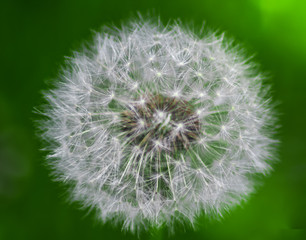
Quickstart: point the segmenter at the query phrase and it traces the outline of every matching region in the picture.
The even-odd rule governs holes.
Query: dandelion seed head
[[[73,200],[81,202],[85,206],[96,210],[102,222],[115,220],[123,223],[123,228],[135,231],[154,225],[159,226],[165,223],[171,227],[176,220],[194,223],[197,216],[202,212],[209,216],[217,216],[247,197],[254,188],[253,174],[268,173],[273,162],[275,119],[267,93],[262,83],[262,77],[244,57],[221,36],[206,31],[200,36],[175,24],[165,26],[141,20],[132,22],[109,34],[98,33],[91,48],[77,54],[71,59],[56,88],[45,94],[48,102],[44,112],[47,119],[42,122],[43,136],[50,144],[50,152],[48,160],[58,180],[71,184]]]

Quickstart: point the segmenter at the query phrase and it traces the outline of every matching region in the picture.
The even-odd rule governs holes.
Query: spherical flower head
[[[193,224],[198,215],[203,212],[209,216],[218,216],[230,207],[241,202],[254,188],[253,175],[269,172],[273,156],[274,143],[273,136],[275,120],[262,81],[262,76],[256,72],[253,64],[243,58],[236,48],[231,46],[222,36],[206,31],[199,36],[177,24],[162,25],[142,21],[132,22],[110,33],[97,33],[92,46],[71,58],[56,88],[46,93],[48,104],[45,108],[45,114],[48,118],[42,122],[44,137],[50,144],[50,152],[48,159],[58,180],[66,182],[71,186],[72,199],[96,210],[102,221],[112,220],[123,223],[123,229],[134,231],[151,226],[172,225],[177,220]]]

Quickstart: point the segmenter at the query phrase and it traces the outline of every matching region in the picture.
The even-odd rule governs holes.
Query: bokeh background
[[[32,109],[42,103],[41,91],[48,88],[48,83],[56,79],[60,66],[64,64],[65,56],[71,56],[72,50],[79,49],[84,41],[92,39],[92,30],[99,30],[102,25],[123,22],[138,11],[143,14],[160,15],[164,22],[177,17],[187,23],[193,22],[195,27],[201,27],[204,20],[211,28],[227,32],[239,42],[243,43],[249,55],[255,54],[254,60],[261,64],[261,70],[269,75],[274,100],[279,103],[277,109],[280,114],[280,134],[281,144],[279,150],[280,162],[275,165],[275,171],[263,181],[263,185],[250,197],[249,201],[236,208],[221,221],[211,221],[204,217],[198,219],[198,231],[177,229],[174,235],[169,237],[166,229],[141,234],[140,239],[233,239],[237,240],[254,239],[306,239],[305,231],[306,227],[306,0],[300,0],[119,0],[8,0],[0,3],[0,166],[0,240],[71,239],[137,239],[137,237],[121,231],[120,227],[115,227],[110,224],[103,225],[97,222],[93,215],[78,209],[77,205],[67,204],[63,186],[51,181],[50,172],[44,165],[45,153],[38,150],[43,146],[35,134],[35,122],[37,118]]]

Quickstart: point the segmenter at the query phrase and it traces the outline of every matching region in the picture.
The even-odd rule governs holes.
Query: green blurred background
[[[203,217],[198,220],[198,230],[194,231],[190,229],[182,230],[178,229],[174,235],[169,237],[166,230],[152,231],[141,235],[141,239],[270,239],[306,239],[306,55],[306,0],[136,0],[88,0],[84,1],[72,0],[11,0],[0,3],[0,41],[1,45],[0,100],[0,240],[71,239],[132,239],[137,238],[129,233],[124,234],[119,227],[114,227],[110,224],[100,225],[92,215],[78,209],[77,205],[70,205],[65,202],[64,187],[51,181],[48,170],[44,165],[45,153],[38,150],[42,147],[40,141],[35,135],[33,108],[42,103],[41,90],[49,88],[46,82],[52,82],[57,76],[59,68],[64,62],[64,56],[70,56],[72,50],[80,49],[82,42],[92,38],[92,30],[99,30],[102,24],[119,23],[138,11],[144,14],[154,12],[165,22],[173,18],[180,18],[186,23],[192,22],[199,28],[204,20],[212,28],[228,32],[244,45],[249,54],[255,53],[255,60],[261,64],[261,69],[269,74],[274,100],[280,103],[277,109],[281,113],[280,120],[282,127],[280,131],[280,161],[271,175],[264,179],[264,184],[250,197],[249,201],[236,208],[221,221],[210,221]]]

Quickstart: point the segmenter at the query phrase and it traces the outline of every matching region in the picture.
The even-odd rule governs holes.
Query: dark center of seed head
[[[198,116],[194,111],[192,105],[187,101],[172,97],[164,96],[160,94],[150,95],[151,94],[145,96],[134,104],[130,104],[127,110],[121,112],[121,128],[124,133],[128,143],[139,147],[148,151],[152,150],[174,152],[181,149],[188,149],[191,144],[199,138],[200,122]]]

